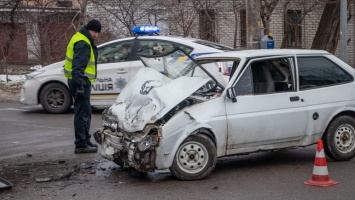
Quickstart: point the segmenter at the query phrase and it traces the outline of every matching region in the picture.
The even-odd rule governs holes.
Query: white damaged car
[[[354,80],[355,70],[341,60],[325,51],[311,50],[247,50],[212,54],[201,56],[195,59],[179,59],[188,56],[183,50],[177,49],[167,54],[158,56],[141,56],[142,61],[146,67],[139,70],[123,90],[113,105],[103,113],[103,128],[94,134],[95,139],[101,146],[99,154],[119,165],[132,167],[141,172],[170,172],[180,180],[197,180],[206,177],[214,170],[218,157],[289,148],[308,146],[323,140],[326,155],[335,160],[342,161],[352,159],[355,155],[355,85]],[[232,67],[230,80],[226,87],[218,82],[203,66],[213,63],[225,63]]]

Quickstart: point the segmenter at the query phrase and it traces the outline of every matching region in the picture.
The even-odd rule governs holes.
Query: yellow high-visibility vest
[[[72,79],[72,74],[71,76],[72,68],[72,62],[74,54],[74,44],[79,41],[85,41],[90,47],[90,58],[88,63],[84,71],[84,75],[87,76],[91,83],[95,80],[96,76],[95,56],[94,55],[93,49],[88,38],[86,36],[79,32],[77,32],[71,39],[67,47],[66,54],[66,56],[64,68],[64,74],[68,79]]]

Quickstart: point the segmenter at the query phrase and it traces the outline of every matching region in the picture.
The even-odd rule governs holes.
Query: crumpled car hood
[[[134,132],[143,130],[146,124],[155,122],[164,116],[168,112],[182,101],[192,94],[204,85],[208,80],[198,77],[188,77],[182,76],[176,79],[171,79],[167,77],[155,70],[150,68],[141,68],[138,72],[126,86],[118,97],[114,105],[110,106],[110,110],[113,115],[117,117],[118,125],[119,128],[126,132]]]

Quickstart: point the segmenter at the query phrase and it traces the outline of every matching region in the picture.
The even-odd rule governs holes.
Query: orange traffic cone
[[[323,142],[322,140],[318,140],[316,156],[312,175],[312,179],[306,182],[304,182],[304,184],[309,185],[324,187],[331,186],[339,183],[329,179],[328,172],[325,155],[323,147]]]

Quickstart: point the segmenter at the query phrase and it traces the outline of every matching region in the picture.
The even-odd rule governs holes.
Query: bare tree
[[[217,36],[218,32],[218,16],[220,12],[221,14],[221,9],[224,5],[220,3],[225,3],[225,0],[224,2],[220,0],[195,0],[194,3],[194,8],[197,12],[199,17],[198,19],[199,23],[199,38],[202,39],[214,42],[219,42],[219,40]]]
[[[4,73],[4,71],[7,75],[7,59],[10,54],[10,48],[13,42],[15,41],[16,37],[16,22],[15,17],[16,19],[15,13],[19,6],[21,1],[19,0],[15,0],[17,1],[10,1],[3,4],[4,7],[9,7],[11,10],[9,14],[9,22],[10,28],[8,34],[7,39],[2,47],[2,55],[0,63],[0,73]],[[6,75],[6,79],[8,80],[8,78]]]
[[[198,3],[194,4],[194,3],[188,0],[177,0],[179,1],[173,0],[158,0],[162,6],[163,6],[166,11],[167,15],[167,21],[166,21],[168,29],[168,34],[181,35],[185,37],[192,36],[193,38],[193,30],[194,22],[196,22],[196,18],[198,17],[198,8],[195,8],[201,4]]]
[[[86,16],[86,12],[87,8],[88,0],[78,0],[78,1],[80,12],[78,13],[79,15],[77,22],[76,30],[79,30],[81,26],[83,26],[85,24]],[[71,23],[74,24],[76,23]]]
[[[307,0],[285,0],[283,3],[284,26],[285,25],[284,31],[284,35],[281,44],[281,48],[287,47],[289,38],[291,34],[295,41],[293,45],[297,47],[301,46],[301,42],[298,38],[298,33],[300,32],[299,27],[300,25],[308,14],[317,8],[320,3],[320,1],[311,2]],[[280,1],[278,0],[260,0],[260,15],[263,26],[263,34],[267,35],[271,32],[270,27],[271,17],[276,7]],[[249,19],[254,18],[252,21],[248,21],[249,29],[250,32],[251,23],[259,24],[258,20],[259,20],[255,13],[251,14],[248,14]],[[249,1],[247,0],[245,4],[250,5],[257,0]],[[291,7],[301,8],[297,11],[288,9]]]
[[[247,48],[250,49],[258,49],[259,47],[259,42],[261,39],[260,33],[261,25],[261,17],[260,19],[261,7],[260,0],[246,0],[247,29]]]
[[[295,43],[293,46],[297,47],[301,46],[300,42],[298,39],[299,26],[303,21],[308,14],[318,8],[319,8],[320,2],[320,1],[311,2],[310,4],[308,0],[298,0],[296,1],[286,0],[283,5],[283,6],[285,13],[284,12],[285,19],[284,23],[286,27],[280,48],[284,48],[289,45],[287,41],[288,41],[291,34],[292,32],[293,34],[293,38],[295,38]],[[299,7],[303,8],[299,12],[292,10],[287,9],[292,6],[291,5],[292,3],[294,7]]]
[[[6,32],[5,38],[9,38],[5,45],[1,46],[4,51],[0,51],[7,56],[0,57],[3,61],[10,57],[15,55],[17,58],[11,62],[18,62],[27,63],[32,59],[37,60],[40,64],[44,65],[58,61],[63,60],[68,39],[75,31],[71,24],[77,13],[80,12],[79,9],[73,9],[71,4],[66,7],[57,8],[58,1],[52,0],[34,0],[32,1],[17,1],[17,4],[7,4],[13,6],[11,12],[6,12],[6,14],[14,17],[9,17],[9,22],[4,23],[12,25],[11,28],[5,28]],[[25,60],[20,60],[18,55],[20,53],[24,54]],[[10,52],[11,49],[16,49],[16,51]]]
[[[322,49],[334,54],[338,45],[340,34],[340,1],[338,0],[329,0],[331,1],[327,2],[324,8],[318,28],[312,44],[312,49]],[[351,0],[348,0],[348,4],[347,6],[349,7]],[[349,20],[350,19],[350,15],[348,19]]]
[[[264,0],[260,0],[261,7],[260,12],[260,14],[264,29],[264,35],[268,35],[270,32],[270,26],[271,16],[276,6],[279,2],[279,0],[269,0],[271,1]]]
[[[27,20],[27,26],[30,33],[28,36],[28,40],[34,45],[29,50],[33,56],[35,56],[39,61],[41,65],[45,65],[62,60],[64,59],[66,46],[71,36],[75,33],[79,17],[82,16],[81,9],[72,9],[72,5],[70,4],[66,7],[58,8],[56,0],[49,1],[38,0],[32,1],[32,5],[27,5],[27,9],[24,10],[24,14]]]
[[[109,22],[115,26],[116,31],[120,31],[120,35],[128,36],[132,35],[131,29],[138,24],[138,22],[144,19],[147,20],[148,16],[147,9],[150,2],[149,0],[92,0],[92,3],[105,12],[106,12],[114,18]]]

